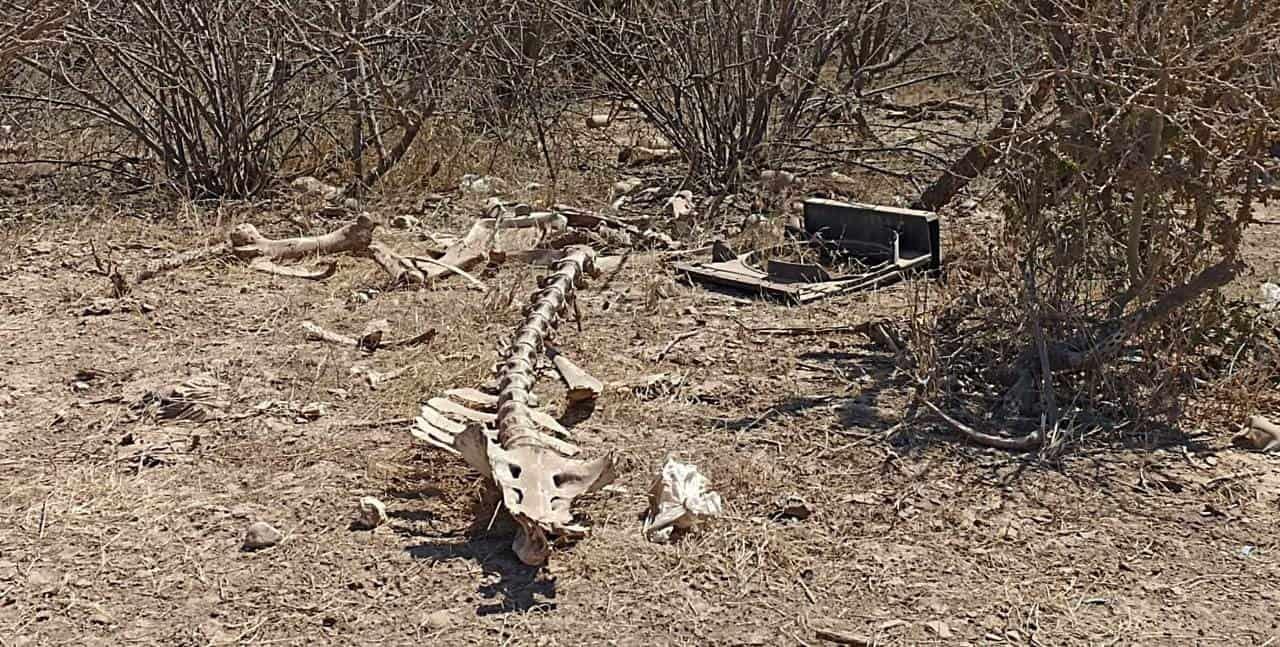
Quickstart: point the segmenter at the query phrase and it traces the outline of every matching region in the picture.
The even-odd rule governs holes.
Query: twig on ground
[[[660,361],[680,342],[695,336],[704,331],[701,330],[693,330],[681,334],[677,336],[671,341],[658,353],[654,357],[653,361],[657,362]]]
[[[1008,451],[1030,451],[1038,447],[1042,441],[1039,431],[1019,437],[1012,438],[993,435],[980,432],[951,417],[929,401],[922,398],[921,402],[932,411],[959,432],[973,442],[985,446]]]

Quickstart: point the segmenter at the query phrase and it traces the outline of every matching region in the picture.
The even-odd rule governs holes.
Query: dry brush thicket
[[[987,384],[1003,384],[1001,426],[1014,427],[1022,416],[1032,431],[1016,441],[1032,447],[1073,428],[1104,424],[1089,417],[1102,411],[1124,419],[1176,420],[1181,396],[1216,369],[1195,352],[1214,336],[1234,338],[1233,348],[1256,334],[1252,323],[1232,314],[1215,292],[1241,275],[1243,235],[1259,205],[1275,192],[1265,176],[1280,102],[1275,48],[1280,6],[1251,2],[1095,3],[996,1],[975,3],[973,25],[983,41],[1008,45],[987,58],[984,81],[1008,95],[1013,124],[987,154],[1005,214],[1004,228],[981,283],[945,308],[936,331],[948,347],[974,350],[931,365],[937,386],[951,388],[977,375]],[[1261,346],[1246,342],[1249,354],[1266,350],[1266,329]]]
[[[627,117],[669,150],[668,170],[681,184],[717,195],[748,190],[765,170],[855,168],[892,177],[917,207],[940,209],[974,185],[991,189],[988,200],[1004,209],[1004,225],[990,236],[986,260],[965,255],[950,270],[941,303],[916,319],[912,359],[915,378],[931,407],[994,412],[990,424],[1027,435],[969,432],[974,440],[1027,449],[1096,422],[1099,413],[1128,418],[1177,415],[1178,398],[1221,367],[1196,359],[1195,346],[1268,335],[1216,295],[1241,273],[1240,242],[1258,204],[1274,191],[1265,174],[1276,131],[1279,5],[1248,0],[1072,3],[1066,0],[705,0],[534,0],[428,3],[417,0],[357,0],[342,3],[205,0],[141,2],[70,0],[59,3],[9,1],[0,6],[3,101],[19,115],[50,115],[68,131],[94,133],[90,145],[62,163],[98,170],[195,198],[250,198],[301,174],[337,179],[344,197],[359,196],[389,177],[404,160],[429,154],[424,135],[440,127],[531,143],[552,179],[569,164],[554,142],[582,123],[565,118],[584,104],[607,106],[602,125]],[[894,93],[943,80],[958,98],[930,103],[980,118],[984,134],[967,149],[881,140],[869,119]],[[933,175],[891,170],[878,161],[888,154],[915,159]],[[1265,364],[1265,342],[1244,355]]]

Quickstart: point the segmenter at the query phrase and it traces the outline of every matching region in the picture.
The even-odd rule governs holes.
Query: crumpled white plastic
[[[1262,283],[1260,288],[1262,303],[1263,310],[1274,310],[1280,308],[1280,286],[1270,282]]]
[[[707,519],[720,516],[723,510],[722,500],[718,493],[710,490],[710,481],[694,466],[668,457],[662,467],[659,477],[650,489],[649,509],[644,524],[644,533],[650,541],[662,543],[669,542],[675,529],[688,530]]]

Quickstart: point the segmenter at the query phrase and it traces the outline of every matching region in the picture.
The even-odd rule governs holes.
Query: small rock
[[[778,193],[782,192],[796,184],[797,180],[797,176],[792,172],[781,170],[766,170],[761,172],[760,178],[761,183],[766,191],[772,193]]]
[[[242,549],[248,551],[254,551],[270,547],[279,543],[282,539],[282,534],[272,526],[265,522],[255,522],[246,528]]]
[[[586,117],[586,126],[593,129],[602,128],[609,126],[612,120],[610,115],[606,114],[594,114]]]
[[[82,316],[100,316],[110,314],[114,311],[115,304],[111,300],[103,298],[93,299],[93,301],[81,311]]]
[[[450,611],[441,609],[425,615],[422,620],[422,624],[428,628],[434,630],[440,630],[448,628],[457,624],[457,616]]]
[[[373,497],[367,496],[359,500],[353,525],[356,529],[372,530],[388,521],[385,504]]]
[[[965,212],[971,212],[975,210],[978,206],[978,201],[971,199],[966,199],[959,204],[959,210]]]
[[[495,193],[500,193],[504,191],[506,187],[506,182],[500,178],[489,176],[481,176],[474,174],[467,174],[462,177],[460,184],[460,192],[476,195],[489,195]]]
[[[640,178],[632,177],[628,177],[620,180],[613,185],[613,189],[615,197],[628,195],[634,192],[643,186],[644,182]]]
[[[925,622],[924,625],[938,635],[939,638],[944,640],[952,638],[953,634],[949,626],[946,622],[939,620]]]
[[[420,226],[420,220],[414,216],[403,215],[392,218],[391,227],[399,229],[418,229]]]
[[[27,575],[27,583],[33,590],[39,593],[43,593],[55,589],[60,581],[59,575],[55,572],[51,570],[43,568],[32,568]]]
[[[812,515],[813,510],[805,500],[799,497],[792,496],[785,499],[780,506],[780,509],[772,515],[775,520],[791,520],[802,521],[807,519]]]
[[[303,406],[300,411],[299,416],[302,422],[314,421],[322,417],[326,414],[326,408],[323,403],[311,402]]]

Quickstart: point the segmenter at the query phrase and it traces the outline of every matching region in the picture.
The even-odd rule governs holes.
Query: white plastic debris
[[[1280,307],[1280,286],[1270,282],[1262,283],[1260,288],[1262,305],[1263,310],[1274,310]]]
[[[644,534],[652,541],[663,543],[670,541],[675,530],[687,531],[706,519],[721,516],[723,508],[720,495],[710,489],[709,480],[694,466],[668,457],[661,470],[660,475],[651,488],[649,508],[644,525]]]
[[[489,195],[505,191],[506,183],[503,179],[492,176],[482,176],[474,174],[466,174],[461,178],[460,187],[461,192],[477,195]]]

